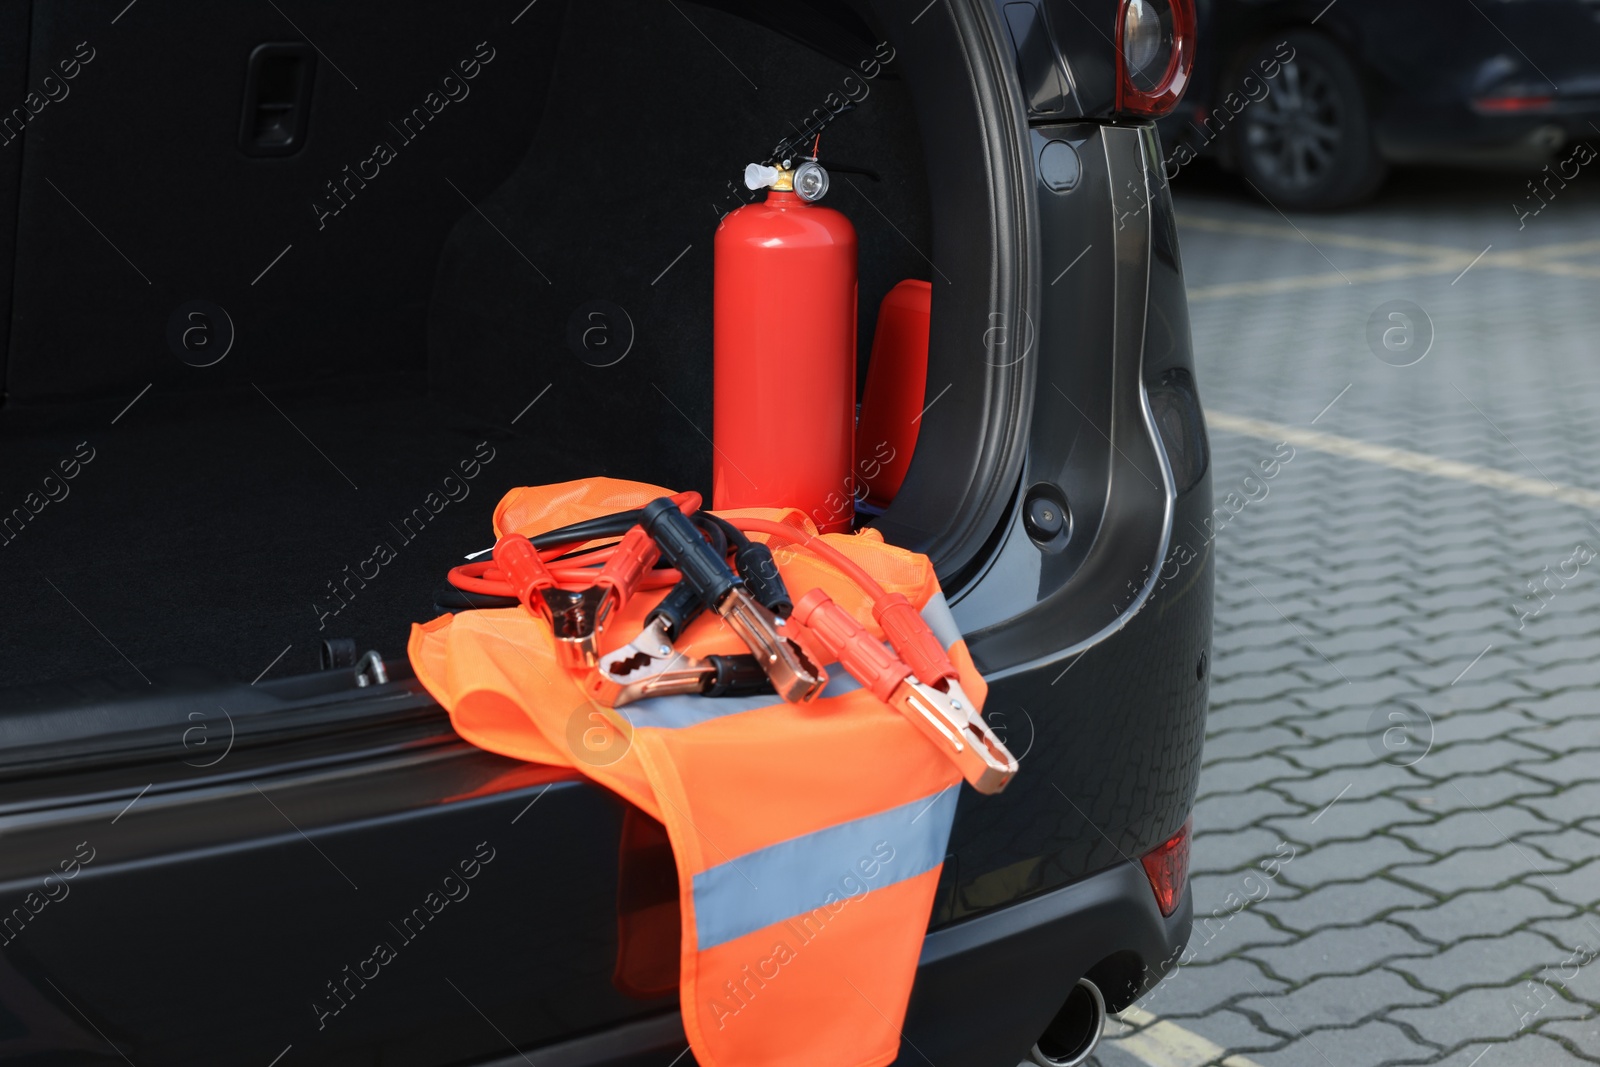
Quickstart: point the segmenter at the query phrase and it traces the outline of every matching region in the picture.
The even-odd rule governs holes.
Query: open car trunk
[[[672,996],[640,1001],[615,984],[620,900],[670,901],[677,885],[625,886],[618,854],[626,805],[578,774],[492,756],[460,741],[403,661],[410,624],[432,618],[446,569],[491,543],[492,507],[510,487],[602,475],[709,493],[712,462],[712,243],[720,218],[749,199],[741,171],[825,111],[856,101],[821,137],[829,197],[860,234],[858,370],[864,376],[879,300],[902,278],[933,284],[929,365],[913,462],[895,501],[873,521],[889,541],[929,554],[1017,752],[1037,769],[980,806],[963,799],[941,878],[902,1061],[992,1067],[1015,1063],[1087,968],[1117,952],[1157,962],[1183,941],[1187,911],[1164,923],[1135,864],[1187,818],[1200,759],[1211,583],[1209,553],[1150,611],[1172,530],[1211,514],[1204,448],[1161,447],[1151,410],[1203,447],[1171,208],[1149,124],[1103,122],[1115,0],[1034,4],[881,0],[546,0],[247,5],[198,20],[178,6],[35,0],[0,8],[0,100],[50,93],[19,137],[0,112],[0,250],[4,394],[0,417],[0,840],[0,1061],[411,1065],[519,1062],[616,1067],[690,1065]],[[334,636],[382,654],[391,682],[360,687],[353,671],[317,671],[319,643]],[[471,889],[414,937],[406,918],[475,857],[488,870]],[[1065,80],[1034,10],[1092,54]],[[1071,502],[1054,536],[1030,529],[1028,503]],[[43,879],[77,864],[69,902],[36,906]],[[371,978],[374,943],[394,940],[403,956]],[[1040,174],[1045,150],[1082,168]],[[1105,907],[1138,911],[1127,938]],[[1111,890],[1084,878],[1115,867]]]
[[[890,536],[970,573],[1013,498],[1023,458],[1026,367],[982,358],[993,311],[1018,319],[1027,216],[1006,207],[1021,186],[994,187],[1023,136],[995,62],[953,79],[976,46],[948,19],[921,19],[918,47],[899,54],[915,13],[834,4],[568,2],[430,5],[354,0],[285,16],[270,4],[206,20],[142,4],[116,14],[83,0],[0,7],[0,89],[19,99],[63,58],[79,57],[70,86],[10,142],[0,114],[0,249],[4,395],[0,418],[0,702],[0,1059],[181,1064],[261,1061],[443,1065],[584,1037],[633,1019],[673,1060],[683,1052],[673,997],[640,1000],[615,988],[622,802],[570,771],[519,763],[465,746],[404,661],[410,625],[431,619],[446,569],[491,543],[493,505],[512,487],[604,475],[711,493],[712,242],[720,217],[755,197],[739,181],[745,166],[842,99],[858,103],[825,132],[821,158],[875,172],[837,171],[827,204],[848,214],[860,234],[858,368],[864,376],[878,302],[902,278],[935,280],[933,378],[917,461],[884,525]],[[434,935],[393,935],[446,873],[485,853],[498,858]],[[391,681],[359,688],[351,670],[319,671],[319,645],[335,637],[381,654]],[[380,938],[406,954],[359,1002],[344,1002]],[[30,912],[40,877],[78,862],[69,903]],[[245,922],[249,936],[217,938],[211,919]]]
[[[529,7],[516,24],[487,28],[449,14],[431,51],[412,33],[359,105],[345,105],[340,69],[318,62],[301,151],[286,158],[249,158],[232,143],[238,126],[206,113],[217,83],[237,75],[237,54],[158,84],[138,107],[176,116],[159,157],[130,125],[135,107],[90,83],[54,125],[30,129],[20,180],[19,257],[0,431],[0,588],[12,617],[0,653],[0,686],[37,686],[101,676],[137,687],[196,672],[236,682],[315,669],[321,639],[346,636],[392,660],[402,655],[410,623],[433,617],[433,589],[462,554],[491,544],[490,510],[507,488],[603,474],[710,492],[712,236],[721,215],[753,197],[738,180],[743,168],[822,108],[858,100],[822,137],[822,159],[877,172],[837,174],[829,200],[860,232],[860,369],[864,375],[878,300],[902,277],[933,278],[935,323],[965,318],[980,356],[994,265],[987,255],[965,263],[936,249],[995,248],[987,198],[946,213],[948,236],[935,232],[929,161],[949,199],[970,191],[962,163],[940,161],[960,140],[926,153],[901,58],[857,15],[789,13],[781,32],[714,9],[598,2]],[[968,476],[1005,459],[993,417],[1011,395],[980,373],[929,413],[923,438],[967,453],[955,472],[914,471],[904,495],[921,499],[890,536],[928,549],[957,534],[946,560],[959,570],[984,540],[963,500]],[[47,26],[33,51],[46,55],[81,29]],[[121,54],[106,48],[82,74],[114,79]],[[975,478],[980,496],[1006,503],[1010,490]],[[223,242],[213,228],[227,217],[248,223]],[[934,364],[957,362],[958,346],[935,344]],[[118,154],[141,165],[106,171]]]

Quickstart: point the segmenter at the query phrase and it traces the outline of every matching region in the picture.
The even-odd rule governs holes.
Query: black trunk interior
[[[711,246],[718,217],[747,199],[739,174],[839,88],[851,69],[770,29],[703,5],[545,0],[516,17],[472,3],[438,14],[431,33],[412,27],[395,48],[359,36],[381,4],[341,4],[316,38],[350,73],[319,62],[306,148],[289,159],[247,158],[237,150],[239,85],[253,44],[289,34],[268,8],[218,29],[223,39],[134,100],[116,84],[139,39],[198,32],[157,11],[101,46],[68,99],[43,115],[4,163],[17,190],[17,257],[0,423],[0,588],[6,604],[0,687],[112,674],[159,684],[193,662],[238,681],[316,669],[318,641],[333,635],[401,657],[410,623],[432,617],[433,589],[464,553],[490,545],[492,505],[511,487],[603,474],[707,491],[711,451]],[[871,90],[822,137],[822,160],[874,169],[880,178],[838,173],[828,203],[850,216],[860,233],[860,363],[864,371],[878,300],[902,277],[930,277],[931,219],[924,158],[906,90],[891,68],[866,83]],[[197,299],[225,309],[235,335],[228,354],[213,364],[168,342],[178,309]],[[67,54],[89,34],[89,5],[66,2],[35,14],[32,55]],[[487,41],[495,58],[410,141],[395,126]],[[611,348],[601,355],[572,342],[572,323],[603,300]],[[365,184],[343,176],[373,154],[373,139],[396,145],[395,158]],[[873,56],[873,40],[834,34],[832,52]],[[215,346],[227,329],[208,320]]]

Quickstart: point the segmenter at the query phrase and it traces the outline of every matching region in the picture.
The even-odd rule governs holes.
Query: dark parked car
[[[570,772],[515,762],[466,746],[410,674],[403,647],[447,568],[487,542],[492,506],[508,488],[603,474],[707,491],[711,466],[711,238],[720,217],[743,200],[742,168],[818,112],[856,101],[824,134],[823,159],[842,162],[828,200],[859,228],[863,357],[878,299],[903,277],[934,283],[926,408],[911,471],[878,528],[932,557],[976,661],[992,684],[986,712],[1023,764],[1003,796],[963,794],[905,1029],[904,1061],[973,1067],[1082,1062],[1103,1020],[1173,968],[1191,927],[1184,864],[1203,733],[1212,606],[1211,489],[1172,208],[1151,113],[1175,96],[1174,15],[1161,0],[718,3],[543,0],[181,6],[17,0],[0,4],[0,281],[5,394],[0,423],[0,587],[8,612],[0,648],[0,1059],[13,1064],[690,1065],[674,998],[635,1000],[615,987],[621,801]]]
[[[1592,0],[1473,0],[1465,5],[1429,0],[1401,3],[1365,0],[1199,0],[1200,45],[1192,85],[1179,107],[1162,124],[1170,178],[1196,155],[1210,153],[1282,209],[1334,209],[1355,203],[1379,188],[1389,164],[1510,165],[1533,171],[1546,162],[1569,181],[1594,153],[1577,143],[1578,160],[1555,159],[1570,143],[1600,139],[1600,7]]]

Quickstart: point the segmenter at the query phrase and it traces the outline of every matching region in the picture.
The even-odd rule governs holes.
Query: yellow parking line
[[[1191,302],[1335,287],[1348,284],[1412,279],[1434,274],[1457,274],[1470,266],[1523,270],[1561,277],[1600,279],[1600,265],[1564,262],[1565,258],[1600,253],[1600,239],[1549,244],[1521,250],[1481,251],[1434,245],[1403,242],[1333,231],[1304,230],[1267,223],[1249,222],[1180,214],[1177,221],[1184,228],[1246,236],[1312,243],[1410,257],[1414,262],[1359,269],[1331,274],[1324,273],[1194,287],[1188,291]]]
[[[1526,496],[1554,500],[1590,509],[1600,509],[1600,492],[1517,475],[1503,470],[1466,463],[1301,427],[1211,410],[1204,417],[1211,428],[1274,442],[1285,441],[1292,445],[1410,472],[1446,478]]]
[[[1335,247],[1343,247],[1420,258],[1449,257],[1463,254],[1460,248],[1403,242],[1335,231],[1300,230],[1271,223],[1260,223],[1223,219],[1179,213],[1176,218],[1180,227],[1249,236],[1297,240],[1306,239]],[[1477,251],[1464,253],[1470,259]]]
[[[1186,293],[1191,303],[1241,296],[1259,296],[1304,290],[1342,287],[1353,284],[1402,280],[1428,274],[1457,274],[1472,261],[1470,253],[1454,259],[1429,262],[1416,262],[1330,273],[1285,276],[1269,279],[1190,287]]]
[[[1453,259],[1416,262],[1333,273],[1288,276],[1269,279],[1192,287],[1188,291],[1189,302],[1197,303],[1242,296],[1260,296],[1307,290],[1345,287],[1352,284],[1405,280],[1440,274],[1458,275],[1472,265],[1472,254],[1463,254]],[[1502,258],[1498,253],[1489,253],[1477,266],[1478,271],[1487,268],[1518,269],[1559,277],[1590,279],[1600,278],[1600,266],[1556,260],[1542,262],[1514,252]]]
[[[1600,266],[1560,261],[1541,263],[1528,261],[1522,262],[1509,262],[1491,259],[1485,259],[1491,267],[1506,267],[1524,269],[1555,276],[1591,279],[1600,278]]]
[[[1539,255],[1546,256],[1567,256],[1588,254],[1600,251],[1600,240],[1590,240],[1537,246],[1522,251],[1497,253],[1493,258],[1524,257]]]
[[[1303,230],[1271,223],[1261,223],[1213,218],[1182,213],[1177,216],[1180,227],[1249,236],[1295,241],[1307,239],[1329,245],[1427,259],[1477,255],[1477,251],[1456,247],[1396,241],[1337,231]],[[1564,257],[1600,252],[1600,238],[1541,245],[1519,251],[1503,251],[1491,257],[1500,260],[1536,256]]]
[[[1220,1060],[1224,1067],[1261,1067],[1256,1062],[1240,1055],[1227,1055],[1226,1049],[1169,1021],[1163,1020],[1136,1007],[1131,1007],[1120,1013],[1123,1020],[1142,1029],[1125,1037],[1116,1039],[1116,1047],[1153,1067],[1200,1067]]]

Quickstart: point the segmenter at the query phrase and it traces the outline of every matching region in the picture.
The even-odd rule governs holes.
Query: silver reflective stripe
[[[782,702],[774,693],[748,696],[708,698],[696,695],[676,695],[642,699],[618,709],[635,728],[649,727],[671,729],[685,728],[730,715],[773,706]],[[830,672],[829,680],[818,699],[835,697],[860,689],[860,683],[842,670],[836,669]]]
[[[922,617],[947,650],[964,637],[951,612],[943,592],[937,590],[921,610]]]
[[[959,784],[908,804],[772,845],[710,868],[694,877],[693,885],[698,947],[702,951],[791,918],[800,939],[809,941],[809,933],[870,892],[934,870],[943,861],[960,788]]]

